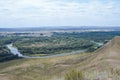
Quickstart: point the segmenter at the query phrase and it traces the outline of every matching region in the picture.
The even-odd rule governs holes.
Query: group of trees
[[[97,45],[96,44],[91,42],[92,40],[98,42],[105,42],[103,41],[108,40],[117,35],[120,35],[120,32],[116,31],[111,31],[113,32],[85,32],[79,33],[75,32],[71,33],[52,33],[54,34],[50,37],[23,37],[15,42],[14,45],[15,46],[17,47],[22,54],[28,54],[26,55],[37,54],[58,54],[66,52],[68,52],[76,50],[84,49],[88,49],[89,52],[91,52],[97,49]],[[39,44],[43,44],[43,46],[37,46]],[[29,46],[33,44],[36,45],[36,46]],[[44,45],[45,44],[47,45]]]
[[[83,32],[79,33],[75,32],[71,33],[54,33],[54,36],[59,36],[57,35],[62,36],[67,36],[72,37],[81,38],[89,40],[92,40],[98,42],[104,42],[105,40],[109,40],[113,38],[115,36],[120,36],[120,31],[106,31],[108,32],[102,31],[104,32],[100,31],[95,31],[97,32]]]
[[[7,54],[11,52],[4,46],[7,44],[14,43],[14,47],[15,45],[21,53],[26,55],[37,54],[58,54],[62,53],[69,52],[76,50],[84,49],[88,49],[89,52],[91,52],[95,50],[96,50],[97,45],[96,44],[91,42],[92,40],[96,42],[105,42],[103,41],[108,40],[115,36],[119,36],[120,34],[120,32],[118,31],[113,31],[109,32],[83,32],[79,33],[75,32],[67,33],[52,33],[54,34],[50,37],[44,36],[45,37],[41,36],[37,37],[31,36],[19,36],[19,34],[18,34],[15,36],[0,36],[0,54],[1,52],[0,56],[2,56],[2,57],[6,55],[9,55]],[[33,45],[35,46],[30,46]],[[41,45],[43,46],[38,46]],[[27,34],[29,34],[28,32]]]
[[[7,44],[11,44],[10,43],[15,41],[17,39],[11,38],[13,37],[9,37],[5,36],[7,37],[0,36],[0,62],[3,62],[15,59],[18,59],[18,56],[17,55],[13,55],[8,49],[6,46]]]
[[[57,35],[59,36],[45,37],[33,37],[29,38],[31,37],[25,39],[25,38],[22,39],[17,41],[17,42],[14,43],[14,46],[16,46],[22,54],[58,54],[68,52],[75,50],[86,49],[94,45],[93,43],[88,40],[87,40],[80,38],[65,36],[61,36]],[[41,45],[41,44],[44,46],[36,46],[39,44]],[[37,45],[35,46],[29,46],[31,45]],[[47,45],[44,45],[45,44]]]
[[[11,60],[18,59],[18,56],[16,55],[11,54],[9,50],[8,50],[6,46],[0,46],[0,62],[3,62]]]

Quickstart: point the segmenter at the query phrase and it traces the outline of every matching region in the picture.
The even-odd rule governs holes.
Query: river
[[[68,53],[64,53],[58,54],[47,56],[33,57],[29,56],[25,56],[21,53],[19,52],[17,48],[12,45],[14,44],[8,44],[7,47],[10,51],[12,54],[17,55],[19,56],[17,57],[30,58],[48,58],[61,56],[70,55],[71,54],[82,53],[88,50],[85,50],[87,49],[74,51]]]
[[[99,46],[105,45],[104,44],[100,42],[90,41],[98,45]]]
[[[48,58],[55,57],[68,55],[73,54],[82,53],[87,51],[87,49],[80,50],[74,51],[68,53],[64,53],[58,54],[47,56],[33,57],[29,56],[25,56],[21,53],[19,51],[16,47],[14,47],[12,43],[10,44],[8,44],[7,47],[10,51],[12,54],[17,55],[19,56],[17,57],[30,58]],[[98,43],[100,42],[91,41],[99,45],[100,46],[104,45],[102,44],[104,43]]]

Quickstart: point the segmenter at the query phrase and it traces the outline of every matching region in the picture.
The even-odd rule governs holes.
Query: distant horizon
[[[120,27],[120,26],[40,26],[34,27],[36,26],[33,27],[29,26],[31,27],[26,26],[26,27],[21,26],[23,27],[0,27],[1,28],[15,28],[13,29],[18,28],[116,28]]]

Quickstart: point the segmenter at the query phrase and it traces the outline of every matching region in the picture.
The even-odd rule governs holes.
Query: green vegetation
[[[107,32],[85,32],[79,33],[75,32],[71,33],[54,33],[54,36],[59,36],[57,35],[62,36],[64,37],[65,36],[71,37],[82,38],[88,40],[92,40],[96,42],[104,42],[105,40],[109,40],[113,38],[115,36],[120,36],[120,31],[109,31]]]
[[[11,60],[18,59],[18,56],[16,55],[11,54],[9,50],[7,49],[6,44],[10,44],[10,43],[15,41],[16,39],[17,38],[7,37],[0,36],[0,62],[3,62]]]
[[[31,36],[30,37],[29,33],[14,33],[13,35],[11,34],[7,36],[0,36],[1,40],[0,41],[0,45],[2,45],[2,46],[10,43],[14,43],[14,46],[17,47],[20,52],[25,55],[34,56],[43,56],[56,54],[65,53],[78,50],[84,49],[88,49],[88,52],[92,52],[98,48],[99,46],[94,43],[93,43],[90,41],[103,42],[106,40],[110,40],[113,37],[117,35],[120,35],[120,32],[116,31],[112,31],[114,32],[87,32],[79,33],[75,32],[71,33],[52,33],[54,34],[50,37],[46,36]],[[26,35],[24,36],[18,36],[20,35]],[[28,34],[29,36],[27,36]]]
[[[6,48],[5,45],[8,44],[13,43],[14,46],[17,47],[20,52],[25,55],[32,56],[42,56],[51,55],[55,54],[66,53],[79,50],[87,49],[87,52],[91,52],[95,51],[99,46],[100,48],[100,46],[90,41],[102,42],[103,43],[108,40],[109,40],[113,37],[115,36],[119,36],[120,34],[120,32],[118,31],[112,31],[110,32],[84,32],[80,33],[76,32],[66,33],[55,33],[54,31],[52,36],[30,36],[32,34],[30,33],[15,33],[4,36],[0,36],[0,46]],[[4,53],[6,50],[4,52],[4,49],[2,53]],[[39,35],[39,34],[38,32],[37,35]],[[40,35],[42,34],[40,32],[40,34]],[[35,35],[35,33],[33,34]],[[7,52],[9,52],[8,50]]]
[[[9,50],[4,46],[0,46],[0,62],[4,62],[10,60],[18,59],[18,56],[16,55],[11,54]]]
[[[74,70],[72,70],[65,75],[65,80],[84,80],[84,77],[83,72]]]
[[[120,58],[120,53],[119,55],[120,49],[119,50],[120,44],[120,37],[115,37],[103,47],[93,53],[87,53],[75,54],[71,55],[63,56],[48,58],[37,58],[33,59],[33,58],[30,59],[26,58],[28,59],[13,60],[8,62],[2,63],[0,63],[0,79],[3,78],[3,80],[40,80],[119,80],[120,78],[120,62],[119,64]],[[74,70],[71,70],[72,69]],[[6,78],[7,76],[7,79]]]
[[[50,37],[46,37],[48,36],[44,37],[42,36],[36,37],[30,36],[32,37],[26,36],[20,38],[22,39],[18,39],[14,44],[14,46],[16,46],[22,54],[32,56],[41,56],[57,54],[70,52],[73,51],[86,49],[89,51],[87,52],[92,52],[96,50],[96,49],[100,46],[96,44],[91,42],[92,41],[100,42],[104,43],[106,40],[110,40],[113,37],[117,35],[120,35],[120,32],[116,31],[112,31],[114,32],[87,32],[79,33],[75,32],[71,33],[52,33],[54,34]]]
[[[87,40],[81,38],[67,37],[61,37],[57,36],[55,37],[34,37],[24,38],[19,40],[14,43],[14,46],[16,46],[22,54],[26,55],[35,54],[45,54],[49,55],[53,54],[57,54],[69,52],[77,50],[90,48],[90,47],[94,45],[95,44]]]

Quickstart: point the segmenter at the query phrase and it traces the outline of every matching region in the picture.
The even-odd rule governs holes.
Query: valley
[[[0,0],[0,80],[120,80],[120,0]]]
[[[53,32],[51,36],[30,36],[24,35],[26,36],[19,36],[18,32],[16,36],[11,34],[7,36],[0,36],[1,38],[0,43],[1,47],[5,47],[0,49],[1,53],[0,58],[1,59],[0,66],[0,80],[65,80],[75,74],[78,75],[74,72],[78,71],[81,74],[83,79],[81,80],[119,80],[120,78],[120,65],[119,60],[120,39],[120,32],[118,31],[98,32],[100,31],[96,32],[73,32],[69,33],[65,32]]]

